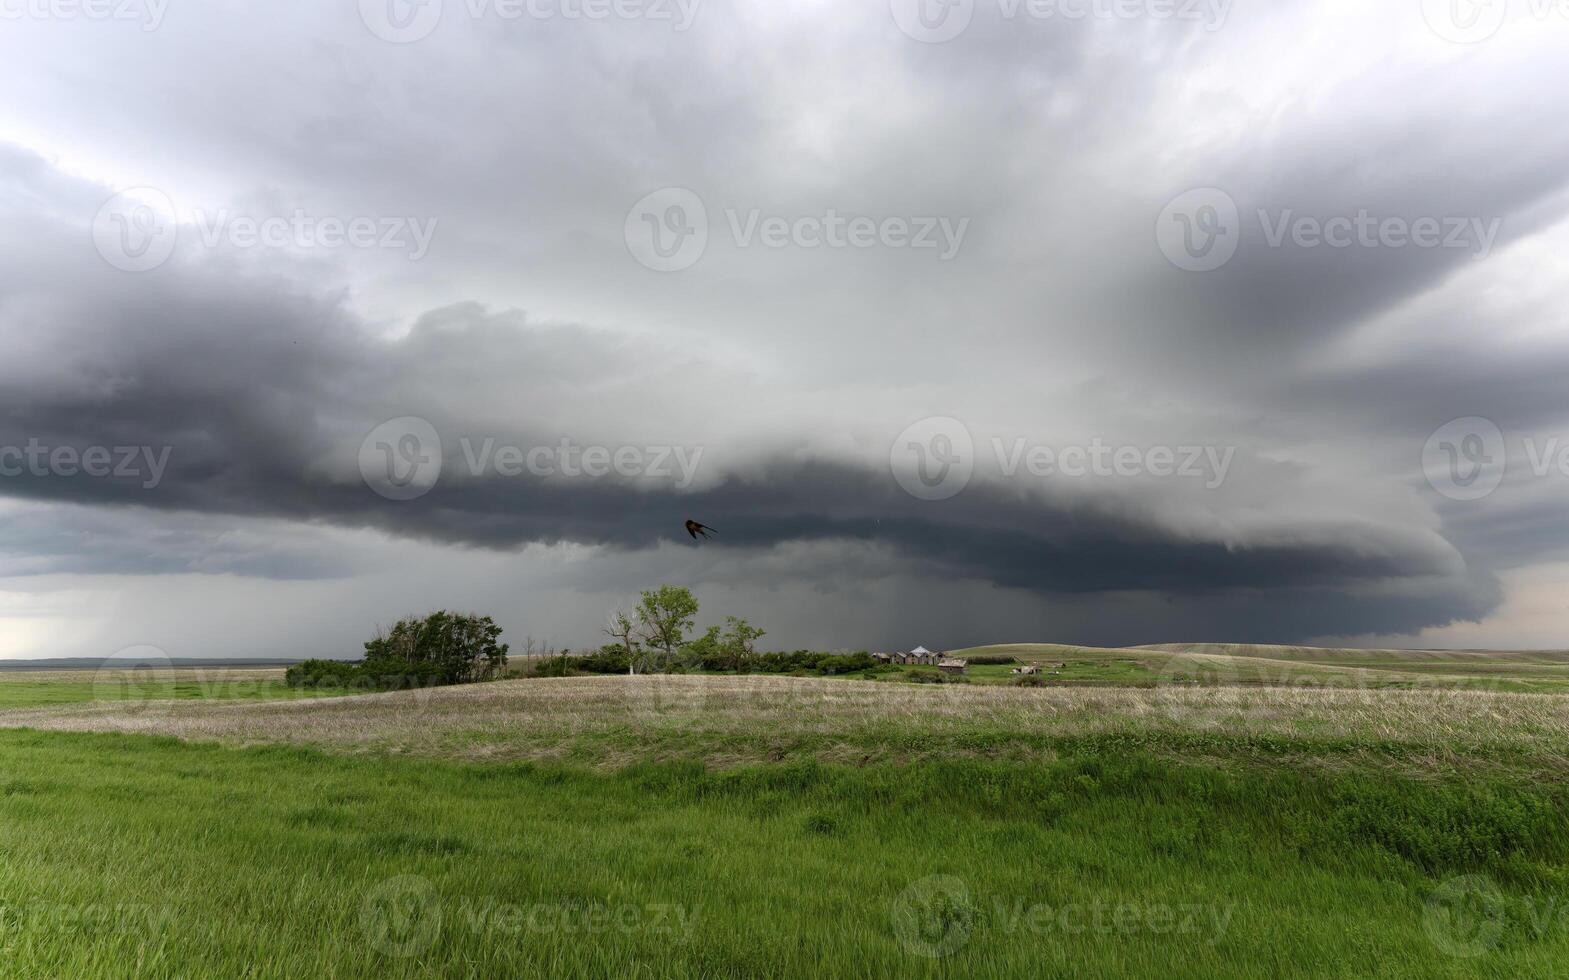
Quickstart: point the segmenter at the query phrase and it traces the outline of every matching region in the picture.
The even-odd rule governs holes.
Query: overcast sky
[[[352,656],[376,624],[442,606],[494,614],[513,643],[598,644],[605,612],[658,582],[692,586],[708,623],[743,614],[768,631],[764,646],[862,649],[1037,640],[1107,644],[1218,641],[1564,648],[1569,628],[1569,15],[1528,0],[1267,0],[276,0],[0,0],[0,550],[0,658],[100,655],[149,644],[176,656]],[[691,516],[720,532],[694,543],[681,526]]]

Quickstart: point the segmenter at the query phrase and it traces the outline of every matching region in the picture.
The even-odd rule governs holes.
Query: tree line
[[[532,673],[542,676],[561,676],[578,673],[599,674],[619,673],[626,674],[682,672],[687,670],[835,674],[871,670],[879,666],[868,653],[838,654],[802,650],[791,653],[758,653],[755,643],[767,633],[742,617],[726,616],[724,622],[696,632],[698,601],[688,588],[664,585],[643,592],[633,608],[612,610],[602,631],[611,641],[595,653],[549,657],[533,666]]]
[[[687,587],[663,585],[642,592],[634,608],[613,610],[602,632],[612,641],[592,653],[548,655],[537,661],[530,658],[525,672],[536,676],[563,676],[582,673],[665,673],[685,670],[833,674],[877,671],[881,666],[867,653],[840,654],[801,650],[790,653],[758,653],[755,643],[767,634],[742,617],[726,616],[724,622],[696,632],[698,601]],[[424,617],[405,617],[364,644],[365,657],[357,662],[311,659],[287,668],[286,680],[291,686],[372,690],[396,690],[494,680],[507,674],[509,646],[500,642],[501,630],[490,617],[441,610]]]

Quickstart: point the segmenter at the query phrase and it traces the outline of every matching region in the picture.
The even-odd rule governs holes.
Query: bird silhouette
[[[701,535],[706,540],[707,536],[709,532],[718,533],[715,529],[706,526],[696,521],[689,519],[685,521],[685,527],[690,536],[695,540]]]

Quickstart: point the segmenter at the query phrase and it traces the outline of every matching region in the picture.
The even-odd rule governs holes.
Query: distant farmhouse
[[[872,656],[881,663],[926,666],[934,666],[949,673],[962,673],[967,667],[967,661],[958,659],[950,658],[944,653],[931,651],[923,646],[918,646],[908,652],[876,653]]]
[[[930,651],[921,645],[907,652],[883,653],[872,654],[880,663],[894,664],[936,666],[943,658],[943,654]]]

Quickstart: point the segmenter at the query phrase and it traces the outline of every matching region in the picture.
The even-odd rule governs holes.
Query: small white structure
[[[1034,675],[1039,674],[1040,668],[1035,665],[1025,665],[1011,669],[1011,673],[1017,675]]]

